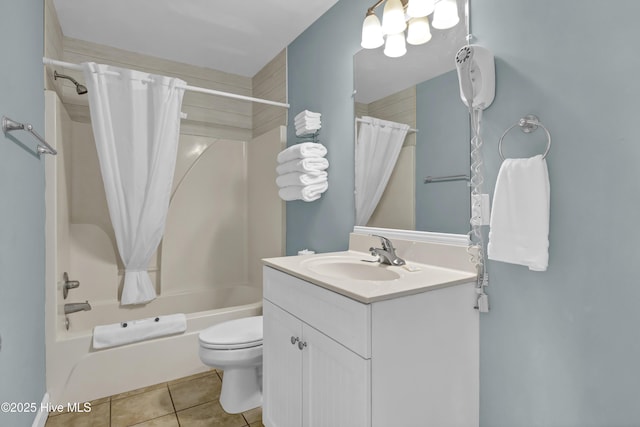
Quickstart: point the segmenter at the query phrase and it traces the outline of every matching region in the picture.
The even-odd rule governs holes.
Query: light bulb
[[[382,22],[382,29],[385,34],[396,34],[402,32],[406,29],[406,24],[403,6],[401,0],[387,0],[384,8]]]
[[[407,10],[407,16],[415,18],[424,17],[434,12],[435,6],[435,0],[409,0]]]
[[[396,34],[388,34],[386,37],[386,41],[384,50],[384,54],[389,57],[394,58],[403,56],[407,51],[405,42],[404,31]]]
[[[372,13],[367,15],[363,23],[362,31],[362,35],[361,46],[366,49],[374,49],[379,47],[383,45],[384,43],[382,28],[379,20],[375,13]]]
[[[441,0],[435,5],[435,9],[432,24],[433,28],[442,30],[454,27],[459,21],[457,5],[455,0]]]
[[[414,45],[420,45],[428,42],[432,38],[431,33],[429,27],[428,17],[425,17],[419,18],[414,18],[410,19],[408,27],[407,36],[407,43]]]

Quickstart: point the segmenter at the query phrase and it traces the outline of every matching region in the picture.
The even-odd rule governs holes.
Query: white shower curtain
[[[186,84],[183,80],[93,63],[82,64],[88,90],[91,119],[110,216],[115,233],[119,252],[125,267],[124,285],[121,298],[121,305],[148,303],[157,296],[147,271],[147,267],[163,235],[168,208],[176,160],[182,100]]]
[[[378,204],[393,171],[405,138],[409,129],[409,125],[364,116],[361,123],[355,150],[355,189],[356,225],[362,226],[366,225]]]

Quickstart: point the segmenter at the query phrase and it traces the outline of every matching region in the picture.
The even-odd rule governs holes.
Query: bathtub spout
[[[65,315],[81,311],[87,311],[91,310],[91,307],[87,300],[86,302],[82,303],[70,303],[64,304],[64,311]]]

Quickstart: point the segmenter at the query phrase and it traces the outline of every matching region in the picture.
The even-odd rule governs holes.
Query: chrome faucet
[[[382,248],[376,248],[372,247],[369,249],[372,256],[378,256],[378,261],[382,264],[397,266],[405,265],[406,262],[395,253],[395,249],[392,244],[390,240],[382,236],[378,235],[371,235],[371,236],[380,238],[381,242]]]
[[[87,300],[83,303],[70,303],[64,304],[64,311],[65,315],[81,311],[87,311],[91,310],[91,307]]]

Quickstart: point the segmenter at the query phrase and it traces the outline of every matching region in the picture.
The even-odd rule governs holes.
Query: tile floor
[[[64,413],[50,413],[45,427],[123,427],[128,426],[149,427],[263,427],[261,407],[239,414],[226,414],[219,403],[221,383],[221,373],[212,370],[203,373],[92,401],[90,412]]]

